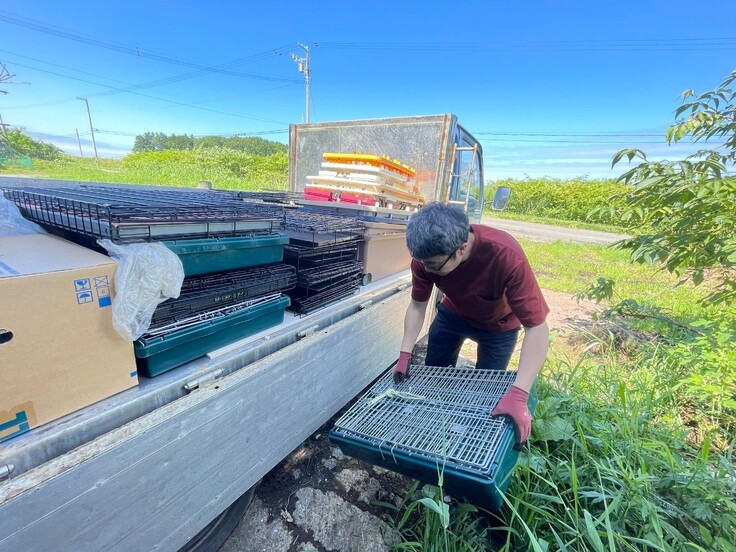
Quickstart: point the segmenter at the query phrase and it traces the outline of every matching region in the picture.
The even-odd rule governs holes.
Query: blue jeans
[[[496,331],[484,330],[474,327],[447,309],[444,305],[439,304],[437,315],[429,329],[428,348],[425,362],[426,366],[455,366],[464,340],[469,339],[477,343],[478,347],[476,368],[505,370],[508,365],[517,341],[519,328],[506,331]]]

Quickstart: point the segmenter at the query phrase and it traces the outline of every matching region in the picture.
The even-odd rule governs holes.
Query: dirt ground
[[[231,544],[224,547],[226,551],[259,549],[298,552],[305,550],[329,550],[315,543],[313,536],[294,522],[296,494],[300,489],[308,487],[322,491],[335,493],[347,502],[379,518],[385,518],[387,510],[373,505],[372,500],[399,504],[414,482],[402,476],[345,456],[328,439],[329,430],[345,409],[316,432],[286,459],[265,476],[257,490],[253,505],[231,539]],[[549,328],[557,334],[556,339],[575,340],[575,334],[579,329],[591,325],[592,314],[600,308],[592,302],[577,302],[574,297],[568,294],[545,290],[544,294],[551,311],[548,317]],[[248,525],[248,515],[258,516],[260,525],[282,526],[281,532],[287,532],[289,544],[275,547],[259,545],[249,540],[248,534],[253,532],[253,525]],[[468,361],[475,360],[475,344],[467,343],[460,354]],[[360,479],[345,482],[343,473],[361,473]],[[415,351],[415,359],[421,358],[423,346],[421,342]],[[273,535],[268,539],[273,544]],[[239,544],[233,544],[236,537]]]

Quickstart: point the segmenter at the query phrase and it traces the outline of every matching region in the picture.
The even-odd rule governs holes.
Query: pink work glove
[[[499,402],[495,408],[491,413],[492,416],[498,416],[505,415],[511,419],[515,428],[516,442],[515,449],[519,450],[529,437],[531,430],[532,417],[527,405],[527,400],[530,393],[520,388],[512,385]]]
[[[409,376],[409,364],[411,360],[412,356],[412,352],[401,351],[397,362],[393,370],[393,379],[395,384],[399,384],[406,380],[408,380]]]

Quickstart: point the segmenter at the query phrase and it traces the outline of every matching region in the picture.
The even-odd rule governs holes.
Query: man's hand
[[[515,449],[520,450],[522,444],[530,437],[532,417],[527,405],[528,392],[518,387],[512,385],[491,413],[492,416],[499,416],[504,415],[510,417],[514,426],[516,438],[516,444]]]
[[[408,380],[409,376],[409,364],[411,360],[412,356],[412,352],[401,351],[397,362],[393,370],[393,376],[394,384],[399,384],[406,380]]]

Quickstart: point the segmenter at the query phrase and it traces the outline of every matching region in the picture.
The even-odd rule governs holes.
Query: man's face
[[[458,253],[463,246],[460,247],[447,256],[440,255],[421,260],[419,259],[414,259],[424,267],[424,269],[431,273],[443,276],[448,274],[457,267],[459,263],[458,258]]]

